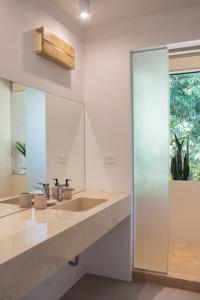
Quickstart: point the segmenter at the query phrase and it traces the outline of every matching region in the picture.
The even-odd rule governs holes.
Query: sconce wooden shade
[[[21,92],[26,90],[26,87],[22,85],[15,82],[11,82],[11,91],[14,92]]]
[[[43,27],[39,27],[41,28],[36,29],[36,43],[35,47],[36,53],[52,61],[57,64],[58,64],[68,70],[72,70],[75,69],[75,49],[71,46],[55,35],[51,33],[46,29]]]

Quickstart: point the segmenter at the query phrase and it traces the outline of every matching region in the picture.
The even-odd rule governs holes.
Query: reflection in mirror
[[[71,185],[75,193],[79,192],[85,189],[84,142],[84,105],[80,103],[75,102],[28,87],[2,79],[0,79],[0,100],[1,104],[0,117],[0,136],[1,140],[0,155],[0,217],[14,213],[23,210],[19,205],[18,195],[23,192],[34,192],[34,187],[38,182],[49,183],[51,188],[53,185],[53,179],[58,178],[60,183],[64,185],[66,177],[72,179]]]
[[[58,178],[60,183],[65,183],[65,179],[69,177],[72,181],[71,183],[75,193],[84,190],[84,174],[85,170],[84,163],[84,108],[82,104],[71,101],[66,101],[66,99],[54,95],[48,94],[46,96],[46,143],[47,147],[46,151],[47,155],[46,159],[47,165],[47,181],[51,183],[53,178]]]

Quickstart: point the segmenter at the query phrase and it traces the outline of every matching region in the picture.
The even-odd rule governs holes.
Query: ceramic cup
[[[28,193],[21,193],[19,197],[19,204],[21,208],[30,208],[32,205],[32,194]]]
[[[71,188],[68,188],[64,189],[62,193],[63,197],[64,200],[68,200],[72,199],[72,193],[73,189]]]
[[[47,207],[47,202],[46,195],[44,194],[36,194],[34,198],[34,208],[39,210],[40,209],[46,209]]]

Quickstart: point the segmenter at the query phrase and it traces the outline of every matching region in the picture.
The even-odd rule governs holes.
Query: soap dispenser
[[[70,179],[66,179],[65,181],[65,185],[63,189],[63,198],[64,200],[68,200],[72,199],[72,192],[74,189],[70,187],[69,182],[70,181],[72,180]]]
[[[55,183],[52,189],[52,198],[56,200],[58,200],[59,194],[59,183],[57,178],[56,178],[52,180],[56,181],[55,182]]]

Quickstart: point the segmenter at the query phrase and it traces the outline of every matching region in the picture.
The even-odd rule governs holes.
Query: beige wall
[[[194,40],[200,38],[199,28],[200,24],[200,6],[192,9],[186,9],[158,15],[135,19],[131,19],[104,26],[87,29],[85,33],[85,69],[84,73],[85,89],[85,100],[87,113],[86,132],[86,166],[87,188],[91,189],[123,191],[130,191],[132,182],[131,179],[131,170],[132,166],[131,155],[131,117],[130,92],[131,88],[130,81],[130,67],[129,51],[140,48]],[[104,165],[104,156],[107,154],[116,154],[116,165]]]
[[[23,192],[27,192],[27,177],[24,175],[12,175],[11,178],[11,188],[10,195],[18,195]]]
[[[188,244],[186,243],[199,244],[200,242],[200,182],[196,181],[171,181],[170,184],[170,244],[177,243],[181,243]]]

